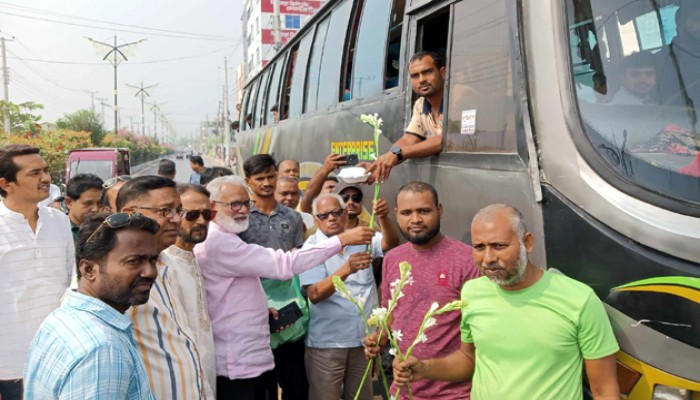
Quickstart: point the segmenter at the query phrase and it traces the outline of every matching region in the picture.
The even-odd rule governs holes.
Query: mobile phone
[[[346,161],[346,165],[357,165],[359,160],[358,155],[359,154],[347,154],[349,155],[345,155],[342,159],[344,161]]]
[[[278,310],[279,319],[275,319],[272,315],[269,316],[269,320],[270,332],[274,333],[281,328],[288,325],[292,324],[302,317],[302,312],[300,308],[296,302],[292,302]]]

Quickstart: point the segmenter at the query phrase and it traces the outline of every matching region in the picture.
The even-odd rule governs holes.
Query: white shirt
[[[213,400],[215,398],[216,382],[216,369],[213,334],[208,309],[206,295],[203,285],[203,281],[200,268],[193,253],[173,245],[160,253],[161,261],[169,267],[169,273],[173,282],[178,288],[178,293],[183,297],[180,301],[184,309],[190,330],[194,337],[195,343],[199,352],[201,367],[210,387],[204,390]]]
[[[75,263],[74,246],[68,216],[52,208],[38,207],[39,217],[35,233],[23,215],[8,209],[4,203],[0,203],[0,268],[2,272],[0,280],[0,380],[18,379],[22,377],[25,358],[31,341],[44,319],[54,310],[60,306],[60,300],[69,283]]]

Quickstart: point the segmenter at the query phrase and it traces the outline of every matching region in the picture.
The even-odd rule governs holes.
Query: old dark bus
[[[471,218],[479,208],[494,202],[510,203],[522,211],[538,241],[532,260],[590,285],[604,301],[622,351],[618,355],[618,376],[623,396],[630,399],[700,399],[700,140],[698,118],[700,103],[700,1],[688,0],[331,0],[258,72],[245,83],[236,156],[242,160],[260,152],[301,161],[302,175],[310,178],[328,153],[356,154],[369,161],[373,146],[372,129],[360,121],[360,114],[377,113],[385,120],[380,145],[383,153],[404,133],[415,98],[408,77],[408,58],[418,50],[432,50],[445,56],[447,69],[441,153],[430,158],[410,160],[393,169],[390,180],[381,186],[383,195],[392,200],[400,184],[418,179],[436,186],[445,209],[444,232],[469,244]],[[275,104],[279,110],[279,122],[270,110]]]

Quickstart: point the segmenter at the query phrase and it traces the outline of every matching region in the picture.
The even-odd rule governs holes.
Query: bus
[[[437,156],[407,161],[392,170],[390,180],[382,185],[382,195],[391,201],[401,184],[418,179],[437,187],[445,212],[442,231],[470,244],[470,219],[482,206],[500,201],[520,208],[537,240],[532,262],[559,271],[591,286],[604,302],[621,348],[618,357],[618,376],[623,396],[630,399],[700,399],[700,140],[697,113],[700,106],[700,1],[680,0],[331,0],[246,83],[241,103],[237,155],[240,161],[260,152],[301,161],[302,176],[310,177],[328,153],[355,154],[370,161],[373,145],[372,128],[360,121],[360,114],[378,113],[385,121],[380,146],[383,153],[404,133],[415,98],[407,73],[409,57],[418,50],[431,50],[446,58],[442,152]],[[654,60],[651,74],[643,61]]]

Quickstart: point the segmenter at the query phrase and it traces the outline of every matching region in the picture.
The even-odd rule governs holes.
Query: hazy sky
[[[66,113],[90,107],[91,98],[84,90],[97,91],[96,97],[109,98],[105,103],[112,104],[113,67],[101,58],[108,50],[99,52],[85,37],[112,43],[115,33],[119,44],[147,38],[130,53],[129,61],[123,62],[118,69],[119,104],[122,109],[120,127],[131,128],[131,117],[135,123],[141,121],[141,102],[125,84],[148,86],[158,84],[156,88],[149,90],[151,96],[146,102],[166,103],[161,107],[182,137],[191,135],[205,118],[215,119],[224,85],[223,62],[225,55],[229,58],[229,77],[231,110],[235,113],[234,86],[235,68],[242,60],[241,25],[243,0],[0,0],[0,30],[4,37],[14,36],[15,40],[7,43],[8,64],[10,71],[10,102],[34,101],[43,104],[42,121],[54,121]],[[105,108],[105,128],[113,128],[113,112],[110,106]],[[153,126],[153,113],[146,107],[146,126]],[[95,99],[98,115],[103,109]],[[63,63],[28,61],[33,60],[57,61]]]

